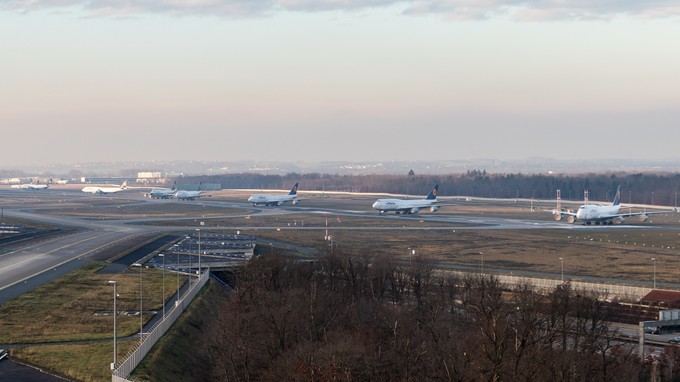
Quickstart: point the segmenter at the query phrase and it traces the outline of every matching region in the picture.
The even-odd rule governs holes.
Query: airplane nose
[[[374,202],[372,206],[374,209],[378,209],[379,207],[379,202]]]

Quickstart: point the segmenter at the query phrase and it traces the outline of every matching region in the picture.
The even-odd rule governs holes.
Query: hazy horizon
[[[529,4],[503,1],[478,3],[461,0],[363,1],[182,1],[152,0],[141,3],[19,0],[0,5],[0,44],[3,48],[0,120],[4,144],[0,158],[4,168],[79,162],[177,160],[216,161],[418,161],[495,159],[517,161],[535,157],[574,159],[676,160],[680,132],[680,89],[677,78],[680,56],[674,37],[680,33],[680,7],[666,0],[647,4],[534,2]]]

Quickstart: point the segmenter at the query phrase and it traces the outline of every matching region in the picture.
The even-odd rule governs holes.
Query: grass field
[[[88,266],[81,268],[5,303],[0,306],[0,343],[20,344],[66,341],[92,340],[112,337],[113,323],[113,287],[107,283],[110,279],[118,282],[118,310],[139,312],[140,299],[140,276],[136,270],[128,273],[114,274],[101,274],[96,272],[105,264],[96,262]],[[160,270],[149,268],[142,273],[143,289],[144,312],[161,309],[162,275]],[[138,332],[140,328],[140,315],[129,316],[120,314],[118,322],[118,332],[121,337],[131,335]],[[165,281],[165,298],[169,298],[176,290],[175,278],[169,273]],[[144,321],[151,318],[153,314],[147,313],[143,316]]]
[[[656,282],[676,283],[680,276],[680,258],[677,253],[680,248],[678,232],[629,230],[576,232],[560,230],[524,230],[520,231],[508,230],[436,230],[380,232],[370,231],[339,231],[331,231],[336,248],[350,254],[382,255],[403,261],[409,261],[409,248],[416,249],[416,256],[426,256],[441,266],[466,266],[475,269],[481,266],[482,256],[487,270],[498,268],[508,272],[525,271],[545,273],[545,277],[559,278],[563,257],[565,276],[575,279],[586,276],[615,279],[620,281],[631,280],[651,283],[653,276],[653,265],[651,258],[656,258]],[[263,242],[267,239],[304,244],[324,253],[328,247],[328,242],[324,241],[322,232],[284,230],[278,231],[247,230],[243,232],[257,235]]]

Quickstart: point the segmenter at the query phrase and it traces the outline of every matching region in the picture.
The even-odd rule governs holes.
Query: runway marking
[[[45,272],[58,267],[68,262],[78,259],[103,248],[109,246],[114,243],[127,239],[132,236],[125,236],[125,237],[106,243],[74,257],[69,258],[57,264],[53,264],[45,269],[41,270],[12,283],[0,288],[0,291],[39,275]],[[10,269],[29,261],[35,260],[39,258],[44,257],[51,253],[74,245],[93,240],[102,238],[103,236],[117,234],[114,232],[109,232],[103,234],[63,246],[42,254],[28,258],[22,261],[0,269],[2,271]]]

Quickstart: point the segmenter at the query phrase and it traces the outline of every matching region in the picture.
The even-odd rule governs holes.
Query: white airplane
[[[620,202],[620,192],[621,186],[619,185],[616,192],[612,205],[606,205],[584,204],[575,212],[555,209],[547,211],[552,212],[556,221],[561,221],[564,217],[568,223],[573,223],[578,220],[587,225],[593,224],[598,225],[624,224],[625,218],[630,217],[637,216],[641,222],[647,221],[650,214],[666,213],[668,212],[639,212],[619,213],[621,207]]]
[[[371,206],[382,214],[386,212],[393,211],[397,214],[413,214],[417,213],[424,208],[428,208],[433,212],[437,212],[441,206],[438,204],[437,195],[439,184],[435,184],[425,199],[415,199],[411,200],[397,199],[379,199]]]
[[[176,186],[176,182],[174,182],[171,189],[163,188],[155,188],[150,191],[150,192],[145,194],[146,197],[154,199],[168,199],[174,197],[174,196],[177,191]]]
[[[297,199],[298,182],[296,182],[287,195],[260,194],[255,194],[251,195],[248,199],[249,202],[253,203],[254,206],[260,205],[271,206],[279,206],[287,202],[291,202],[292,204],[296,205],[301,201]]]
[[[122,185],[118,187],[105,187],[93,186],[83,187],[82,192],[90,193],[100,195],[106,195],[106,194],[119,192],[127,189],[127,180],[122,183]]]
[[[12,185],[11,188],[34,191],[35,190],[44,190],[49,188],[51,184],[40,184],[37,182],[35,183],[31,183],[16,185]]]
[[[197,198],[205,197],[209,197],[212,195],[207,195],[202,193],[204,192],[200,190],[201,186],[199,183],[199,190],[195,191],[182,190],[178,190],[174,193],[173,197],[179,200],[183,200],[187,201],[194,200]]]

